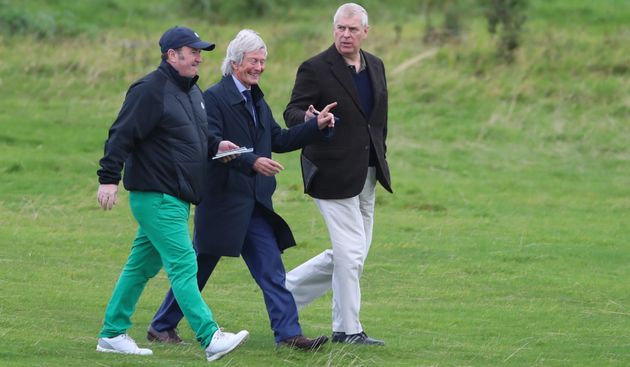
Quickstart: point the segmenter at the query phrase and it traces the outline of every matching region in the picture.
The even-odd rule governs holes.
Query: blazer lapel
[[[342,56],[338,52],[333,44],[328,51],[328,59],[331,64],[331,69],[332,73],[339,82],[341,86],[345,89],[347,93],[352,99],[358,110],[364,115],[361,105],[355,83],[350,73],[349,68]]]
[[[248,112],[243,95],[238,90],[230,75],[222,78],[221,82],[224,88],[227,102],[234,107],[232,109],[238,111],[238,116],[229,119],[227,123],[238,125],[251,139],[252,143],[256,141],[255,129],[253,127],[253,120],[252,113]]]
[[[373,102],[374,108],[380,104],[380,100],[382,96],[382,90],[384,86],[381,80],[383,74],[384,76],[384,71],[380,69],[380,64],[376,62],[370,57],[364,53],[363,53],[366,62],[368,73],[369,73],[372,85],[373,97]],[[368,120],[371,116],[367,116]]]

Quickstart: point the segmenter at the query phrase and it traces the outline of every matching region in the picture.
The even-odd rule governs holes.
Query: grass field
[[[423,23],[417,7],[401,8],[370,2],[372,30],[364,48],[383,57],[388,71],[390,102],[388,157],[393,173],[394,196],[379,189],[373,247],[362,280],[362,321],[368,334],[387,340],[386,348],[328,346],[314,355],[275,348],[262,297],[241,259],[225,258],[203,293],[222,327],[231,330],[248,328],[252,338],[237,352],[214,364],[223,366],[630,366],[630,2],[619,0],[531,0],[523,42],[515,63],[507,66],[494,59],[494,43],[480,14],[463,19],[461,41],[438,47],[422,44]],[[49,31],[57,18],[54,36],[0,33],[0,285],[0,366],[197,366],[206,364],[198,345],[173,346],[153,345],[154,357],[109,356],[94,351],[104,309],[133,239],[136,227],[128,207],[126,192],[113,212],[102,212],[95,201],[97,165],[107,130],[116,116],[128,84],[158,66],[157,38],[170,24],[186,24],[217,43],[217,52],[204,54],[200,83],[203,88],[215,82],[227,42],[244,26],[258,30],[271,51],[261,86],[280,124],[298,63],[332,43],[329,21],[337,4],[303,10],[293,8],[283,17],[211,23],[166,10],[176,2],[137,2],[1,1],[0,20],[18,14]],[[300,244],[283,255],[288,269],[328,247],[327,232],[314,205],[302,192],[297,153],[273,156],[284,165],[274,200],[277,211],[289,221]],[[146,327],[169,285],[163,271],[146,288],[137,309],[130,334],[144,347]],[[307,335],[330,334],[330,299],[328,295],[301,312],[301,323]],[[187,323],[179,328],[184,339],[195,340]],[[407,63],[420,54],[419,62]]]

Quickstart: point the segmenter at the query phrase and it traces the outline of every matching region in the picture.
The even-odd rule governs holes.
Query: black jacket
[[[109,131],[109,137],[105,143],[104,156],[100,161],[101,168],[97,172],[100,184],[118,184],[121,178],[120,173],[124,165],[123,184],[128,191],[151,191],[169,194],[187,202],[196,204],[200,202],[203,180],[208,149],[206,113],[201,91],[196,84],[198,77],[190,78],[183,77],[164,60],[157,69],[130,86],[119,114]]]
[[[373,147],[377,179],[384,188],[391,192],[391,180],[386,155],[388,100],[385,72],[383,62],[377,57],[367,52],[362,51],[372,84],[374,106],[369,117],[363,112],[358,92],[350,70],[333,44],[323,52],[302,63],[297,72],[295,83],[290,100],[284,112],[284,118],[287,126],[297,126],[303,123],[305,112],[311,103],[315,108],[321,109],[331,102],[338,102],[332,113],[341,120],[335,125],[335,134],[331,141],[311,144],[303,149],[301,158],[305,192],[313,197],[321,199],[343,199],[358,195],[364,186],[370,161],[370,143]]]
[[[281,251],[296,244],[288,224],[273,210],[272,197],[276,187],[276,177],[257,174],[252,167],[258,157],[272,158],[272,152],[281,153],[299,149],[306,144],[325,139],[333,133],[330,129],[319,130],[315,118],[292,129],[282,129],[274,119],[270,108],[263,97],[263,93],[257,85],[252,85],[252,94],[258,117],[258,125],[254,127],[251,115],[231,76],[227,76],[203,93],[207,108],[210,142],[210,150],[216,150],[216,142],[225,139],[243,147],[253,147],[255,152],[243,154],[228,163],[222,163],[217,160],[211,160],[207,166],[206,182],[202,201],[195,209],[194,244],[197,252],[221,256],[240,256],[254,208],[258,205],[266,219],[272,227]]]

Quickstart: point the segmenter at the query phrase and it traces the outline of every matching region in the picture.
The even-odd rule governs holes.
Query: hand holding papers
[[[240,155],[238,154],[253,152],[253,148],[241,147],[238,148],[229,150],[218,153],[214,156],[212,157],[213,161],[215,159],[219,159],[227,156],[234,155]]]

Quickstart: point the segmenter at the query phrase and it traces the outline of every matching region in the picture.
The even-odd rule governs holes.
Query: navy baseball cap
[[[176,26],[169,29],[161,36],[159,43],[162,54],[166,53],[170,49],[176,49],[184,46],[209,51],[213,50],[215,48],[215,44],[207,42],[201,40],[198,34],[189,28]]]

